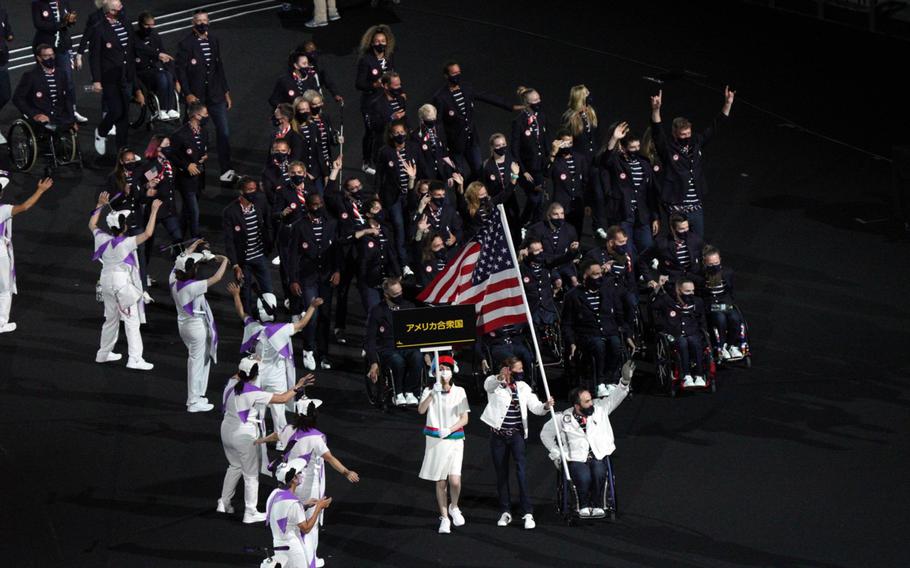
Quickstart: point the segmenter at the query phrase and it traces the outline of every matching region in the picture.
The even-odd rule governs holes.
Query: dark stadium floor
[[[888,218],[889,163],[890,131],[905,133],[906,114],[891,58],[905,46],[798,19],[774,18],[757,9],[707,3],[688,14],[667,2],[558,3],[566,13],[554,14],[542,3],[406,0],[394,13],[362,4],[342,8],[343,20],[314,34],[346,97],[347,174],[360,166],[358,99],[353,89],[354,47],[366,26],[385,21],[398,33],[400,70],[413,108],[437,89],[442,61],[457,56],[468,82],[509,97],[519,83],[538,87],[551,118],[563,110],[569,87],[582,81],[593,91],[603,123],[628,118],[637,132],[644,128],[652,84],[640,78],[686,68],[700,76],[665,83],[665,117],[686,112],[699,126],[720,108],[725,81],[739,90],[730,127],[709,150],[708,239],[738,272],[739,298],[752,329],[753,368],[722,371],[718,393],[676,399],[640,391],[612,414],[618,449],[614,456],[621,512],[617,523],[567,528],[553,511],[555,471],[536,437],[543,420],[533,419],[528,466],[538,529],[497,528],[494,478],[479,399],[475,399],[466,445],[463,506],[469,524],[448,536],[437,535],[432,485],[416,478],[423,452],[422,421],[414,411],[382,414],[368,406],[362,389],[360,348],[333,349],[332,360],[346,371],[320,372],[312,395],[326,400],[321,425],[335,454],[363,477],[354,487],[330,471],[327,490],[335,499],[319,544],[329,566],[817,566],[906,566],[910,394],[907,241],[895,238],[891,223],[861,224],[854,220]],[[16,568],[62,566],[258,566],[261,555],[246,549],[270,545],[268,530],[213,513],[226,463],[219,440],[219,414],[184,413],[185,354],[166,287],[159,283],[143,339],[155,371],[145,374],[93,363],[102,317],[93,292],[99,266],[92,263],[87,217],[108,168],[97,165],[88,128],[82,136],[86,170],[63,173],[38,207],[14,221],[20,287],[11,312],[20,329],[0,339],[0,564]],[[239,172],[256,175],[268,140],[267,96],[289,49],[311,35],[298,19],[265,10],[212,25],[223,41],[235,106],[230,118]],[[240,332],[223,284],[209,295],[222,336],[219,364],[212,371],[208,398],[217,400],[236,363]],[[220,210],[233,197],[211,178],[201,220],[219,249]],[[32,35],[25,2],[5,2],[21,47]],[[481,138],[509,126],[509,113],[479,105]],[[201,1],[129,0],[131,16],[152,5],[158,13],[186,9]],[[21,202],[34,186],[34,176],[16,174],[6,196]],[[99,117],[98,101],[80,92],[80,107],[95,124]],[[156,257],[150,272],[163,283],[170,266]],[[350,326],[359,339],[362,319],[357,306]],[[10,104],[0,118],[5,126],[16,116]],[[862,64],[851,63],[850,52],[868,54]],[[564,391],[559,373],[552,372],[553,389]],[[146,134],[140,132],[132,146],[143,148]],[[854,150],[816,133],[847,142]],[[262,501],[271,487],[263,480]]]

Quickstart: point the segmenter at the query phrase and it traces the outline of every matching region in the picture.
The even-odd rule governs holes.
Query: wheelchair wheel
[[[655,365],[658,379],[662,387],[667,391],[671,398],[676,397],[679,387],[679,377],[678,370],[675,365],[673,349],[668,340],[664,336],[659,336],[656,345],[656,358]]]
[[[129,125],[131,129],[137,129],[144,125],[148,116],[149,110],[148,103],[140,105],[134,98],[131,98],[129,106]],[[148,101],[150,97],[146,96],[146,101]]]
[[[616,519],[618,508],[618,502],[616,494],[615,479],[614,471],[612,465],[612,461],[608,456],[606,461],[607,465],[607,484],[604,489],[605,490],[604,501],[604,508],[608,515],[609,521],[615,521]]]
[[[18,119],[10,126],[6,137],[8,142],[8,150],[12,168],[17,171],[29,171],[35,165],[38,155],[37,138],[30,124],[26,120]]]
[[[369,401],[372,406],[377,407],[381,406],[382,400],[384,394],[385,388],[384,384],[385,380],[384,373],[380,373],[380,375],[374,383],[366,372],[364,376],[366,394]]]
[[[62,133],[58,136],[53,136],[53,142],[55,146],[55,154],[57,164],[69,164],[77,161],[78,151],[78,142],[77,133],[73,130]]]

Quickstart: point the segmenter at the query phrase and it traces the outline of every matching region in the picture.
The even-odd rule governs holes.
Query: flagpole
[[[546,397],[548,401],[551,396],[534,324],[519,268],[516,250],[512,239],[507,217],[503,204],[498,204],[497,208],[500,215],[518,283],[527,320],[530,330],[537,363],[539,367]],[[554,423],[557,442],[560,451],[560,455],[566,480],[571,482],[571,477],[562,440],[559,421],[557,419],[554,406],[550,406],[551,417]]]

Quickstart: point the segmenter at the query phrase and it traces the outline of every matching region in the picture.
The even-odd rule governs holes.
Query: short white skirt
[[[464,439],[451,440],[425,436],[426,444],[424,459],[419,475],[421,479],[436,481],[446,480],[449,475],[461,475],[464,446]]]

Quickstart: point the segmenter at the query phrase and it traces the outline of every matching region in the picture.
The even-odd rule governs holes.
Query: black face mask
[[[375,52],[379,54],[383,54],[385,52],[386,46],[385,44],[374,44],[372,47]]]
[[[508,148],[504,146],[497,148],[493,148],[493,153],[498,156],[505,156],[507,149]]]
[[[530,263],[540,263],[541,259],[542,253],[528,253],[527,257]]]
[[[585,99],[585,103],[587,106],[591,106],[593,103],[593,96],[590,94],[588,94]]]
[[[595,410],[595,409],[594,405],[592,405],[586,408],[581,408],[580,411],[581,415],[588,417],[592,416]]]
[[[199,120],[199,124],[200,128],[204,127],[208,124],[209,118],[208,116],[204,116],[206,117],[201,117]]]
[[[199,23],[201,24],[196,24],[194,25],[194,29],[197,33],[202,34],[208,33],[207,32],[209,28],[209,24],[205,23]]]
[[[41,65],[46,69],[51,70],[55,69],[56,63],[55,59],[52,56],[51,58],[45,59],[40,59]]]
[[[392,96],[396,97],[400,97],[403,92],[403,88],[401,87],[397,87],[399,88],[389,88],[388,91]]]
[[[305,182],[305,177],[301,175],[292,175],[288,178],[292,184],[296,186],[301,184]]]
[[[139,30],[140,35],[144,37],[147,37],[151,35],[153,28],[149,27],[142,26]]]
[[[533,103],[528,105],[531,110],[536,113],[541,111],[542,105],[542,104],[538,102],[539,103]]]
[[[440,207],[444,206],[446,202],[446,197],[441,197],[443,198],[432,198],[432,201],[435,206]]]
[[[324,212],[324,208],[325,207],[321,206],[313,209],[309,209],[309,213],[312,217],[317,218],[322,217]]]
[[[716,274],[720,272],[721,272],[721,266],[722,265],[719,264],[715,265],[705,265],[705,269],[706,273],[711,274]]]
[[[272,122],[273,126],[277,128],[280,124],[280,120],[276,117],[274,115],[272,118]]]
[[[458,74],[456,75],[452,75],[448,76],[448,80],[452,85],[456,85],[460,84],[461,80],[461,76],[462,75]]]
[[[141,162],[137,160],[135,161],[123,164],[123,168],[127,171],[130,172],[134,172],[138,167],[141,163]]]
[[[288,154],[280,152],[278,153],[274,153],[270,156],[274,159],[273,160],[279,163],[286,162],[288,159]]]
[[[640,151],[638,150],[634,150],[636,151],[626,151],[628,161],[633,161],[637,160],[640,156]]]
[[[396,305],[400,305],[403,301],[404,299],[403,295],[397,295],[399,296],[392,297],[388,297],[389,301]]]
[[[491,203],[491,199],[488,195],[484,197],[480,198],[479,203],[483,206],[489,206]]]
[[[373,218],[382,224],[385,220],[385,212],[384,210],[377,213],[373,214]]]
[[[628,249],[628,244],[625,244],[621,245],[615,245],[613,248],[615,252],[622,254],[626,254]]]
[[[512,382],[523,381],[524,379],[524,372],[512,372],[511,374],[511,378]]]
[[[431,120],[428,119],[423,121],[423,123],[427,128],[431,128],[435,127],[437,121],[435,119]]]
[[[170,159],[173,155],[173,151],[172,147],[168,146],[169,147],[159,147],[159,152],[165,157],[163,158]]]
[[[447,258],[447,252],[444,248],[437,251],[435,251],[434,254],[436,258],[442,260]]]
[[[686,231],[676,231],[675,233],[677,241],[678,240],[685,240],[688,232],[688,230],[684,230]]]
[[[316,59],[318,55],[318,51],[313,51],[311,52],[306,52],[305,54],[310,62],[311,64],[315,64]]]
[[[694,300],[695,294],[693,293],[680,293],[680,297],[683,303],[688,304],[692,304]]]
[[[676,141],[679,146],[684,150],[688,149],[688,148],[690,144],[691,138],[677,138]]]
[[[310,119],[310,113],[308,112],[297,112],[295,115],[297,121],[301,123],[306,122]]]
[[[560,156],[566,156],[570,154],[573,148],[569,147],[560,147],[558,150],[557,155]]]
[[[550,222],[554,228],[560,228],[563,224],[564,223],[564,219],[558,218],[556,219],[550,219]]]
[[[586,279],[587,285],[590,290],[595,290],[600,288],[603,282],[603,276],[599,277],[590,277]]]
[[[311,112],[312,116],[317,116],[320,114],[322,110],[322,106],[311,106]]]
[[[397,144],[402,144],[406,141],[407,137],[406,134],[396,134],[392,136],[392,140]]]

